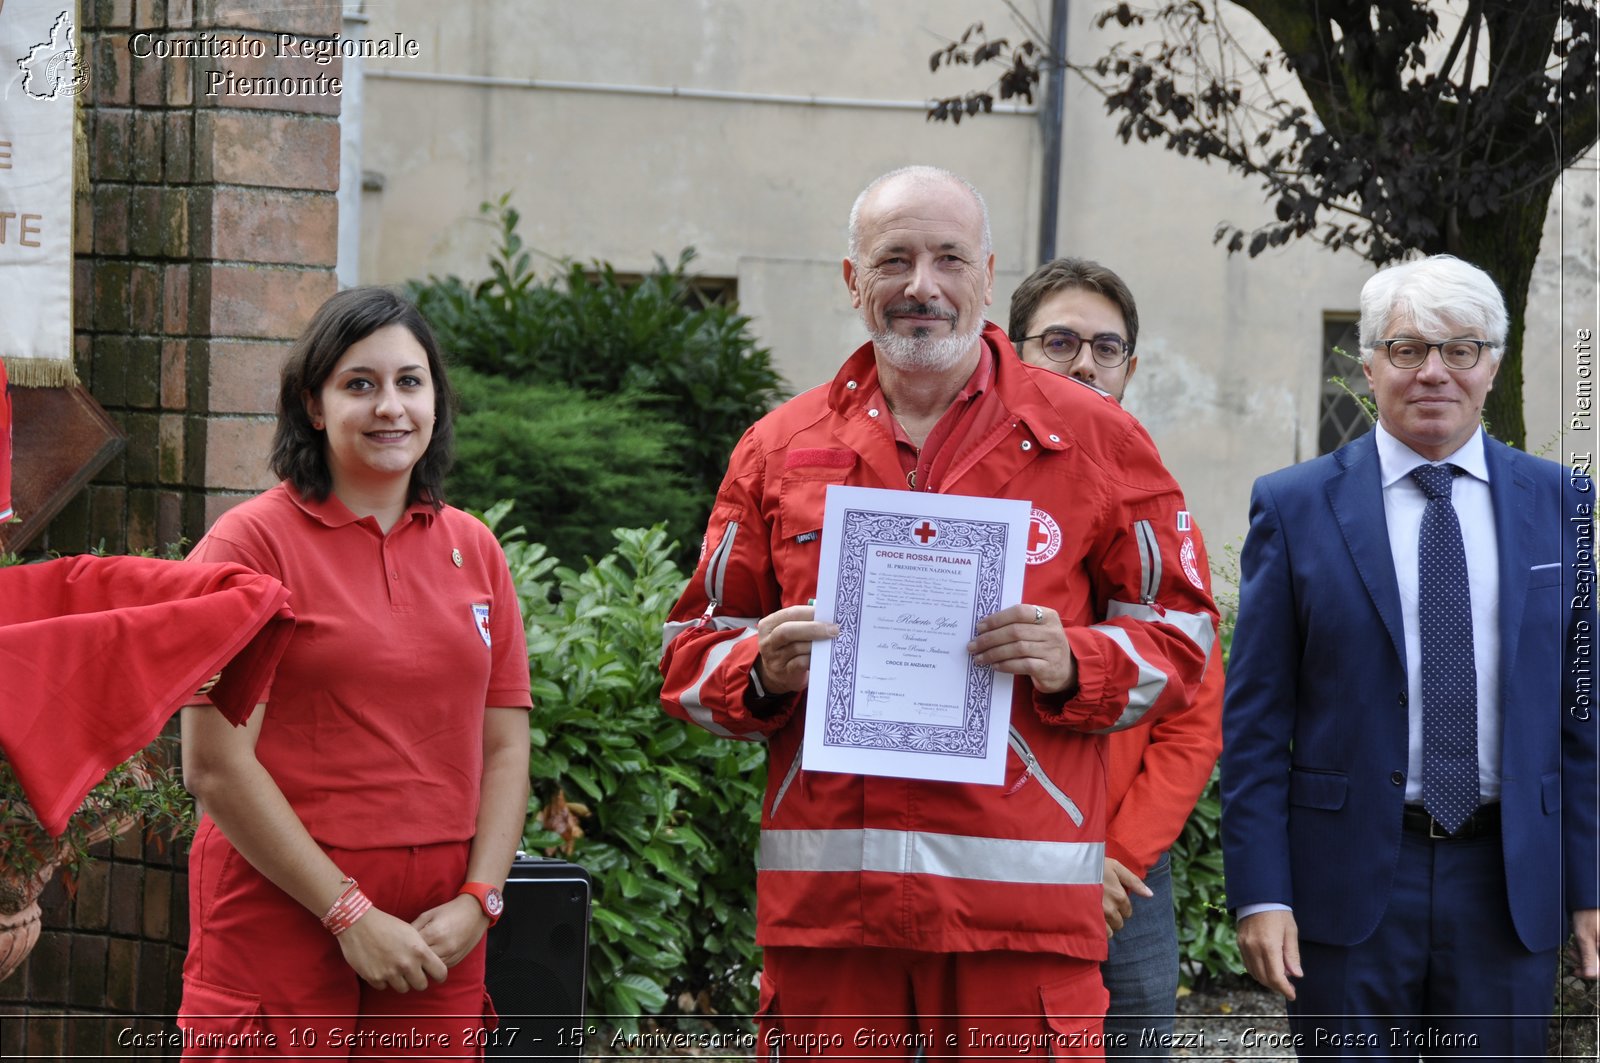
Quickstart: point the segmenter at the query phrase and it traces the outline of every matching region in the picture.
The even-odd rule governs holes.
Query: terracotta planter
[[[68,859],[70,852],[47,839],[41,839],[40,846],[50,856],[32,877],[23,878],[0,866],[0,982],[10,976],[24,961],[37,943],[41,931],[38,898],[55,873],[61,861]],[[80,843],[85,848],[111,839],[137,823],[137,815],[99,820]],[[135,785],[149,787],[150,775],[142,766],[137,764],[132,767]],[[97,810],[87,803],[78,816],[93,816]]]
[[[40,933],[41,912],[37,899],[57,869],[53,863],[25,881],[6,876],[0,877],[0,982],[9,977],[24,961],[37,943]]]

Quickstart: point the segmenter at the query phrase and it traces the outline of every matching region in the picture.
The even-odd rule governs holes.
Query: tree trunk
[[[1446,250],[1487,271],[1504,293],[1508,314],[1508,331],[1500,368],[1482,412],[1487,428],[1494,437],[1517,448],[1526,448],[1526,427],[1523,404],[1523,340],[1528,291],[1539,252],[1550,194],[1560,175],[1556,174],[1495,214],[1461,221],[1458,242]]]

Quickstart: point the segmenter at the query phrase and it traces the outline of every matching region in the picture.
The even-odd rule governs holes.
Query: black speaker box
[[[505,912],[487,936],[486,984],[499,1017],[499,1029],[486,1035],[485,1053],[490,1057],[534,1059],[577,1059],[582,1055],[591,879],[584,869],[567,861],[519,855],[512,867],[504,890]]]

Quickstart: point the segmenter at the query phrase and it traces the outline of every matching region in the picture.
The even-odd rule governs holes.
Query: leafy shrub
[[[1221,808],[1218,771],[1214,768],[1210,780],[1171,851],[1172,882],[1178,929],[1181,979],[1187,986],[1245,972],[1236,939],[1234,919],[1227,912],[1222,845],[1220,831]],[[1213,561],[1213,589],[1221,617],[1218,634],[1221,645],[1221,664],[1227,666],[1236,616],[1239,575],[1238,548],[1230,542]]]
[[[1213,770],[1211,779],[1192,812],[1179,839],[1171,846],[1172,883],[1178,932],[1182,984],[1193,985],[1244,971],[1237,944],[1234,921],[1227,912],[1220,826],[1221,810],[1217,770]]]
[[[687,432],[680,424],[644,411],[631,396],[591,394],[557,384],[527,383],[459,369],[452,374],[463,410],[457,420],[457,458],[445,495],[453,504],[483,510],[502,498],[513,500],[508,521],[528,527],[553,555],[576,562],[602,550],[609,528],[661,521],[678,541],[698,543],[704,515],[680,465]]]
[[[568,261],[547,281],[540,281],[532,267],[532,255],[516,232],[520,217],[505,194],[497,202],[481,204],[480,212],[498,225],[499,243],[489,257],[490,277],[475,283],[453,276],[409,283],[407,292],[427,318],[453,361],[476,371],[528,382],[558,383],[595,394],[629,394],[646,417],[681,424],[686,430],[678,457],[680,469],[700,501],[693,523],[702,525],[735,443],[743,431],[782,397],[782,380],[772,365],[769,351],[758,346],[749,330],[750,320],[728,306],[694,307],[688,270],[694,251],[685,249],[673,267],[658,257],[656,270],[637,284],[623,284],[609,264],[595,262],[593,275],[584,265]],[[597,452],[626,465],[632,456],[609,445],[609,429],[593,439]],[[601,542],[613,524],[597,521],[589,526]],[[663,513],[626,520],[629,526],[657,520]]]
[[[524,835],[524,848],[569,858],[592,873],[594,885],[590,947],[589,1010],[629,1029],[638,1015],[677,1008],[749,1015],[754,1010],[757,957],[753,905],[759,811],[765,776],[763,746],[721,739],[664,717],[659,705],[661,624],[686,583],[660,527],[647,530],[616,530],[617,550],[580,570],[558,566],[542,546],[523,541],[520,527],[502,535],[527,622],[533,697],[531,773],[537,810]],[[510,507],[501,503],[484,515],[492,528],[504,518]],[[561,811],[562,805],[579,813],[578,831]]]

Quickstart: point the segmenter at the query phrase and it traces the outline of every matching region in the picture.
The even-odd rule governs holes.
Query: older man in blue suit
[[[1581,973],[1596,977],[1600,919],[1597,721],[1589,700],[1596,617],[1593,598],[1593,492],[1586,478],[1490,439],[1479,424],[1482,404],[1499,368],[1508,320],[1501,292],[1483,271],[1447,255],[1384,269],[1361,291],[1360,349],[1379,415],[1374,431],[1328,456],[1263,477],[1255,484],[1224,709],[1223,830],[1228,892],[1246,965],[1255,979],[1285,996],[1299,1054],[1410,1059],[1543,1054],[1560,946],[1573,928]]]

